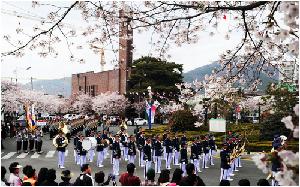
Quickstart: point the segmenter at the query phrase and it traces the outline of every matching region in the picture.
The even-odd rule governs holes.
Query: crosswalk
[[[17,152],[12,152],[4,153],[6,152],[1,152],[1,159],[5,160],[10,159],[25,159],[27,158],[36,159],[44,157],[45,158],[53,158],[57,153],[57,151],[48,151],[48,152],[40,154],[39,155],[36,151],[34,154],[30,153],[24,153],[17,154]],[[69,152],[70,151],[66,150],[65,155],[65,157],[70,156]]]

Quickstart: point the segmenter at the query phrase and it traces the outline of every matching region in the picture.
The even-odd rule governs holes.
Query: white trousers
[[[86,155],[80,155],[80,166],[83,166],[81,165],[86,164]]]
[[[195,168],[195,172],[197,172],[194,174],[198,174],[196,173],[201,172],[200,165],[200,159],[194,159],[192,160]]]
[[[144,158],[144,153],[141,149],[141,151],[139,151],[139,166],[144,167],[144,163],[143,156]]]
[[[133,163],[134,165],[135,157],[137,156],[133,155],[128,155],[129,157],[128,163]]]
[[[129,160],[128,159],[128,147],[124,147],[124,156],[123,156],[125,161]]]
[[[145,164],[144,173],[144,177],[146,180],[146,176],[148,171],[151,167],[151,161],[145,160]]]
[[[108,147],[107,147],[105,148],[104,149],[104,159],[106,159],[109,154],[108,151]]]
[[[179,165],[179,151],[175,150],[174,156],[173,165]]]
[[[117,176],[119,175],[119,161],[121,160],[114,158],[113,159],[113,174]]]
[[[65,154],[65,152],[59,151],[58,152],[58,166],[64,166]]]
[[[210,149],[209,152],[209,157],[210,165],[214,165],[213,159],[215,158],[213,158],[214,152],[214,150]]]
[[[186,170],[186,166],[185,162],[181,163],[180,162],[180,167],[183,172],[183,176],[186,176],[187,175]]]
[[[163,146],[163,152],[164,150],[163,156],[166,161],[167,159],[166,146]]]
[[[89,161],[92,162],[94,157],[95,153],[94,149],[92,149],[88,151]]]
[[[165,153],[167,154],[166,165],[166,169],[170,169],[171,167],[170,168],[172,157],[172,153]]]
[[[208,168],[208,166],[207,162],[209,158],[209,153],[205,154],[203,154],[202,159],[202,168]]]
[[[75,163],[79,165],[80,163],[80,155],[76,153],[78,152],[75,150],[74,151],[74,155]]]
[[[227,180],[231,177],[229,177],[229,173],[228,169],[225,169],[221,168],[220,182],[222,180]]]
[[[97,166],[102,165],[104,158],[104,151],[100,151],[98,152],[97,161]]]
[[[155,162],[155,171],[156,173],[160,173],[161,171],[161,162],[162,156],[155,156],[156,161]]]
[[[240,156],[237,158],[237,162],[236,167],[240,167],[238,168],[242,167],[241,161],[241,157]]]
[[[272,179],[273,177],[272,182],[272,186],[279,186],[279,184],[277,180],[275,180],[275,176],[277,172],[272,171]]]

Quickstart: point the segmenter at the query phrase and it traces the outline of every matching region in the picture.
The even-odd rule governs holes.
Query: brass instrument
[[[65,135],[69,133],[69,130],[67,124],[66,126],[64,122],[60,122],[59,125],[58,129],[62,131]]]
[[[237,158],[245,152],[245,142],[246,144],[245,140],[243,144],[241,147],[238,147],[238,145],[234,147],[233,151],[230,155],[230,158],[228,164],[232,164],[232,162],[233,162],[235,158]]]
[[[66,147],[68,144],[69,143],[67,138],[65,135],[61,136],[65,138],[65,139],[62,145],[60,146],[59,147],[57,143],[56,142],[56,141],[59,136],[58,134],[53,140],[53,144],[56,148],[61,147]]]

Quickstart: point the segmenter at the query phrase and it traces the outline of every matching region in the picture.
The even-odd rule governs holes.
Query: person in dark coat
[[[166,140],[165,138],[164,144],[166,147],[166,169],[171,169],[171,163],[173,152],[173,145],[171,139],[170,141],[170,136],[168,133]]]
[[[80,157],[80,161],[79,161],[81,168],[86,162],[86,158],[87,150],[84,150],[82,146],[82,142],[84,138],[84,136],[82,135],[80,135],[80,139],[81,140],[77,141],[76,150],[77,148],[77,153]]]
[[[224,143],[223,146],[223,148],[220,153],[221,163],[221,174],[220,181],[222,180],[226,180],[231,181],[234,179],[231,179],[229,175],[230,161],[230,154],[228,150],[228,146],[227,143]]]
[[[184,177],[186,174],[186,166],[188,163],[187,147],[187,144],[183,143],[182,146],[181,150],[180,151],[180,167],[183,172]]]
[[[161,162],[164,150],[163,149],[163,142],[162,144],[161,139],[158,135],[157,138],[157,139],[154,145],[155,146],[154,151],[155,149],[155,172],[157,173],[161,173]]]
[[[148,137],[145,145],[143,149],[144,154],[144,158],[143,159],[145,163],[144,174],[145,179],[146,177],[146,175],[149,168],[151,168],[152,156],[151,149],[152,151],[151,144],[151,139],[149,138]]]
[[[202,168],[204,169],[209,168],[207,162],[209,158],[209,147],[208,138],[207,136],[203,138],[202,145],[203,154],[202,161]]]
[[[174,154],[173,165],[177,165],[178,167],[179,163],[180,147],[180,141],[177,135],[177,133],[176,133],[174,138],[173,138],[172,142],[174,149]]]
[[[214,165],[213,161],[213,157],[214,153],[216,150],[216,148],[215,139],[213,135],[210,135],[209,138],[209,142],[208,140],[209,146],[209,157],[210,165]]]
[[[113,174],[116,176],[120,175],[119,174],[119,164],[121,156],[121,150],[120,146],[119,135],[116,135],[115,138],[115,140],[112,145],[112,149],[113,163]]]
[[[98,132],[98,134],[96,138],[97,143],[96,152],[98,153],[97,158],[97,166],[99,167],[103,167],[102,162],[103,164],[104,156],[104,139],[102,139],[101,134],[101,132]]]
[[[191,147],[191,154],[190,158],[192,163],[193,163],[195,167],[195,171],[198,173],[199,172],[201,172],[200,167],[199,159],[200,157],[199,152],[200,154],[199,147],[197,144],[198,140],[199,139],[195,139]]]
[[[144,159],[144,154],[143,150],[145,145],[145,140],[144,133],[141,133],[138,139],[137,140],[137,145],[139,152],[139,166],[144,167],[144,162],[143,157]]]
[[[136,147],[134,137],[132,134],[130,137],[130,141],[128,143],[128,153],[129,159],[128,163],[134,163],[134,162],[136,155]]]

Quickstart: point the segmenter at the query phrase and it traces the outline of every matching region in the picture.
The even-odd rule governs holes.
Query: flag
[[[34,104],[32,104],[31,117],[32,128],[35,127],[36,121],[34,110]]]
[[[29,110],[29,106],[27,105],[25,105],[25,111],[26,115],[27,127],[31,129],[32,127],[31,112]]]

